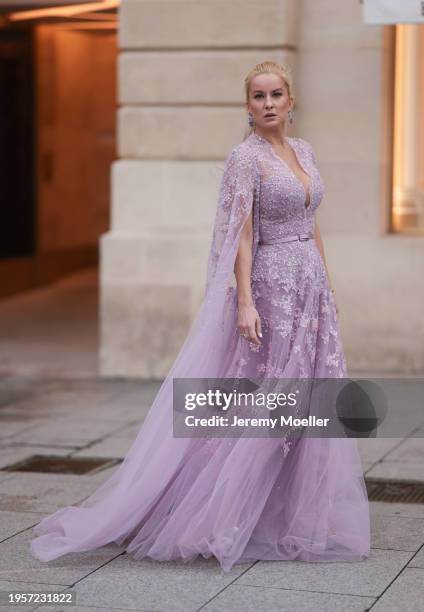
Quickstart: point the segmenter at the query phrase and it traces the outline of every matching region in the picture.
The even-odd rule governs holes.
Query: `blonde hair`
[[[245,83],[245,92],[246,104],[249,100],[250,82],[253,77],[260,74],[268,73],[272,73],[276,74],[282,78],[286,85],[289,96],[293,98],[293,103],[295,100],[293,89],[293,82],[291,69],[287,66],[278,63],[272,60],[266,60],[266,61],[256,64],[248,73],[245,78],[244,85]],[[248,137],[254,130],[249,126],[244,138]]]

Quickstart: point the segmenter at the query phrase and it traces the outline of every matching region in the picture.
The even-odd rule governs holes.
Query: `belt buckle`
[[[301,235],[299,235],[299,240],[301,241],[305,241],[309,240],[309,236],[305,237],[301,237]]]

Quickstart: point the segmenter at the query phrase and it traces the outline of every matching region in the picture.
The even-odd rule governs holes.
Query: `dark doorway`
[[[0,30],[0,196],[2,220],[0,227],[0,259],[33,256],[35,249],[35,195],[34,172],[34,121],[33,117],[34,95],[32,58],[32,30]]]

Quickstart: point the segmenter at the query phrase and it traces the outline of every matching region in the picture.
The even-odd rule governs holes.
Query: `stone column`
[[[119,65],[118,160],[113,164],[111,181],[112,195],[111,229],[101,240],[101,325],[100,374],[106,376],[161,378],[166,375],[185,338],[203,297],[208,254],[221,174],[226,157],[232,147],[243,139],[247,123],[244,101],[244,76],[256,63],[269,59],[286,62],[294,68],[296,52],[297,0],[123,0],[120,11],[119,38]]]

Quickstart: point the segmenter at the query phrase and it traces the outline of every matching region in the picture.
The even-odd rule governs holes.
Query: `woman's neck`
[[[279,146],[284,145],[286,136],[284,135],[284,131],[280,129],[278,130],[269,131],[265,132],[266,131],[261,131],[256,128],[255,133],[262,138],[266,139],[272,146]]]

